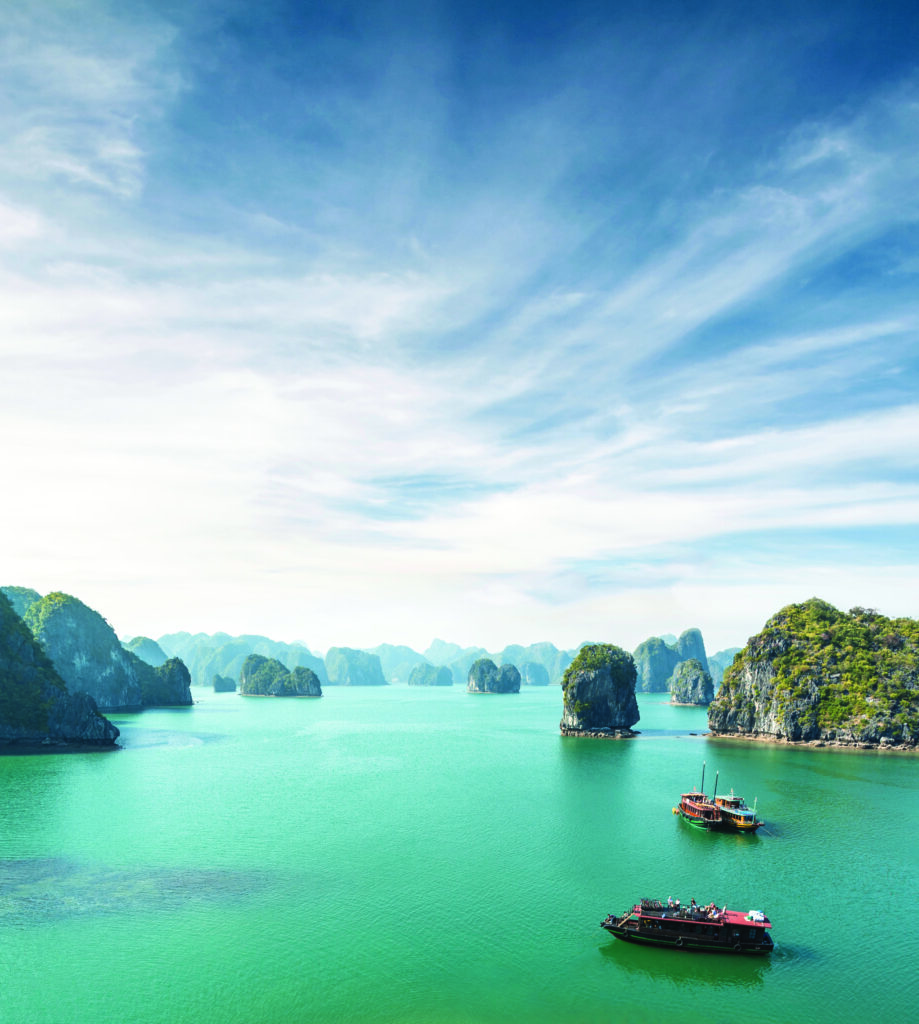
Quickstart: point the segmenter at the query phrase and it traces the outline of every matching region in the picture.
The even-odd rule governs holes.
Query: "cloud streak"
[[[735,89],[726,100],[705,76],[719,49],[713,24],[668,51],[687,91],[666,121],[691,101],[703,104],[677,137],[649,130],[665,101],[647,52],[631,53],[612,22],[591,33],[575,18],[544,48],[497,30],[477,48],[434,15],[401,36],[402,23],[343,16],[342,29],[303,27],[283,3],[234,27],[215,11],[171,21],[133,7],[72,22],[63,6],[49,21],[24,2],[0,42],[9,64],[9,101],[0,108],[0,424],[7,438],[0,469],[17,496],[4,510],[4,559],[11,583],[71,591],[98,607],[125,634],[220,628],[318,644],[407,642],[423,648],[434,635],[490,646],[545,638],[569,646],[591,635],[632,646],[646,635],[700,625],[711,645],[741,643],[779,604],[811,594],[907,613],[904,569],[885,557],[877,530],[919,522],[916,275],[919,79],[908,61],[857,94],[834,71],[797,118],[770,82],[774,115],[737,100],[756,81],[762,57],[724,65]],[[635,22],[636,40],[656,31]]]

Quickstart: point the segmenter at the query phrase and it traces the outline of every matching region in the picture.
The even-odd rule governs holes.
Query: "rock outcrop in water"
[[[238,677],[245,660],[251,653],[278,660],[290,671],[299,666],[311,669],[324,686],[328,680],[324,662],[303,644],[275,641],[260,635],[231,636],[225,633],[208,634],[180,632],[161,636],[158,641],[160,647],[170,656],[181,658],[189,668],[193,685],[211,687],[215,674],[234,679]]]
[[[328,650],[325,659],[326,670],[328,675],[329,685],[356,686],[370,686],[387,685],[379,657],[362,650],[340,647],[333,647]]]
[[[71,693],[87,692],[103,710],[191,704],[188,673],[181,661],[175,659],[155,668],[124,648],[111,627],[101,615],[70,595],[54,592],[28,606],[23,620],[52,662]]]
[[[398,684],[410,682],[411,675],[416,666],[429,664],[423,655],[404,645],[395,645],[384,643],[365,652],[379,658],[385,682]]]
[[[215,674],[213,678],[213,688],[214,692],[235,692],[237,688],[235,679]]]
[[[300,665],[289,672],[281,662],[258,655],[250,655],[244,662],[239,679],[238,692],[243,695],[281,697],[322,697],[321,685],[317,675],[309,669]]]
[[[560,683],[563,672],[571,662],[577,652],[559,650],[552,643],[540,642],[526,646],[518,645],[508,645],[501,652],[491,653],[480,647],[462,648],[455,644],[436,639],[426,651],[424,656],[430,663],[449,667],[457,684],[464,685],[468,682],[468,673],[473,663],[481,658],[489,658],[498,665],[511,664],[518,667],[523,678],[523,665],[528,664],[541,665],[546,671],[549,683]],[[524,685],[542,685],[536,682],[527,683],[524,677]]]
[[[680,661],[677,651],[658,637],[651,637],[640,644],[635,650],[633,654],[636,669],[637,687],[641,692],[666,692],[668,681]]]
[[[94,700],[85,693],[70,694],[65,683],[26,625],[16,613],[10,601],[0,593],[0,746],[18,745],[37,746],[50,749],[62,745],[83,745],[97,747],[113,747],[120,731],[100,713]]]
[[[519,693],[521,680],[520,673],[515,666],[508,664],[498,667],[490,658],[480,658],[470,667],[467,684],[467,692],[474,693]]]
[[[522,684],[528,686],[548,686],[550,681],[548,671],[542,664],[535,662],[525,662],[519,666]]]
[[[632,655],[613,644],[593,644],[583,647],[565,672],[562,683],[563,695],[563,714],[560,726],[562,734],[608,738],[634,735],[631,727],[641,719],[635,694],[637,673]]]
[[[408,680],[408,686],[452,686],[454,682],[452,672],[445,666],[436,666],[425,663],[418,663],[411,670]]]
[[[671,703],[678,704],[709,705],[714,697],[714,690],[712,678],[709,672],[704,670],[701,663],[695,657],[679,663],[671,678],[670,683]]]
[[[731,664],[737,654],[741,652],[742,648],[738,647],[732,647],[708,656],[709,671],[712,677],[713,683],[716,687],[720,685],[725,671]]]
[[[149,637],[133,637],[130,641],[123,642],[122,646],[152,667],[159,667],[163,665],[169,660],[168,656],[156,642]]]
[[[698,660],[704,671],[708,672],[709,668],[701,632],[696,628],[690,628],[683,632],[673,644],[669,644],[659,637],[652,637],[640,644],[633,653],[637,674],[637,689],[643,692],[665,692],[669,687],[669,680],[681,662],[693,659]]]
[[[870,609],[854,608],[847,614],[816,598],[786,607],[771,618],[760,633],[752,638],[725,673],[721,690],[709,708],[708,719],[711,733],[827,745],[915,748],[919,742],[919,622],[912,619],[889,619]]]

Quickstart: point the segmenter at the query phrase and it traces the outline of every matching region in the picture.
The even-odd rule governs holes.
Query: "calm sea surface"
[[[518,695],[467,695],[461,688],[328,688],[321,700],[250,699],[197,689],[195,707],[117,717],[124,749],[112,753],[0,757],[0,1020],[3,1024],[393,1022],[723,1021],[836,1022],[867,1014],[874,1020],[915,1021],[919,1002],[919,839],[919,757],[792,749],[704,739],[705,710],[669,707],[658,694],[640,697],[642,736],[618,743],[560,737],[561,697],[558,687],[529,689]],[[670,897],[765,910],[772,920],[776,951],[768,960],[645,949],[616,941],[598,923],[640,897]],[[699,784],[703,759],[710,781],[754,799],[768,826],[752,837],[698,834],[670,812],[682,790]]]

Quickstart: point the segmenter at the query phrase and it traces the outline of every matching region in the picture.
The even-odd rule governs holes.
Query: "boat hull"
[[[770,953],[773,948],[771,938],[767,943],[736,940],[733,942],[680,935],[666,935],[654,936],[642,933],[637,929],[613,926],[603,923],[604,928],[618,939],[638,944],[668,948],[690,952],[715,952],[731,954],[741,954],[764,955]]]
[[[681,906],[679,901],[643,899],[621,915],[609,914],[600,926],[620,940],[646,945],[690,951],[761,955],[771,952],[775,946],[768,930],[773,926],[763,912],[752,910],[746,913],[726,908],[718,909],[713,903],[703,908],[692,902],[689,907]]]
[[[704,831],[712,831],[714,827],[712,823],[706,820],[686,812],[683,808],[679,808],[677,813],[679,814],[680,818],[692,827]]]

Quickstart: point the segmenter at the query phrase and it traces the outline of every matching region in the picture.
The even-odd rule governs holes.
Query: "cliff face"
[[[520,665],[521,680],[523,685],[534,686],[549,686],[549,674],[546,668],[542,664],[534,662],[527,662]]]
[[[379,658],[385,680],[390,683],[399,683],[410,682],[411,675],[416,666],[427,664],[427,660],[423,656],[405,645],[393,645],[384,643],[365,652]]]
[[[508,664],[503,665],[499,668],[490,658],[480,658],[470,667],[467,684],[467,691],[471,693],[519,693],[521,680],[520,673],[515,666]]]
[[[823,601],[815,600],[788,606],[771,618],[759,635],[753,637],[725,673],[721,690],[709,708],[709,726],[714,734],[741,734],[786,740],[851,745],[915,747],[919,741],[919,622],[908,619],[888,619],[871,610],[857,608],[845,614]]]
[[[238,689],[239,694],[248,695],[284,697],[322,697],[321,685],[317,675],[310,669],[299,665],[289,672],[283,664],[276,659],[269,659],[259,655],[250,655],[245,661],[241,670]]]
[[[562,681],[563,697],[563,714],[560,726],[562,734],[631,735],[631,727],[639,721],[640,715],[635,694],[637,673],[632,655],[616,646],[609,644],[596,644],[583,647],[565,673]]]
[[[140,661],[122,647],[110,625],[97,613],[75,598],[61,593],[51,593],[29,607],[24,619],[64,680],[71,692],[87,692],[102,709],[111,709],[142,706],[143,698],[135,662]]]
[[[709,672],[708,664],[702,634],[698,628],[690,628],[683,632],[677,640],[676,649],[681,661],[693,659],[700,663],[703,671]]]
[[[693,658],[682,662],[678,665],[670,681],[671,703],[703,705],[709,705],[714,697],[714,691],[712,677],[703,667],[699,660]]]
[[[41,600],[41,595],[33,589],[19,586],[3,586],[0,590],[8,599],[17,615],[21,618],[23,618],[28,608],[37,601]]]
[[[330,685],[386,685],[379,657],[361,650],[333,647],[326,654],[325,665]]]
[[[192,704],[185,665],[175,659],[155,668],[121,645],[114,631],[102,616],[72,596],[60,593],[51,593],[28,607],[23,619],[72,693],[86,692],[105,710],[162,705],[188,705]]]
[[[101,715],[93,699],[84,693],[71,694],[49,659],[5,596],[0,593],[0,744],[76,744],[109,747],[114,745],[120,731]]]
[[[245,635],[233,637],[226,633],[202,634],[175,633],[160,636],[158,644],[167,655],[180,658],[188,666],[193,685],[211,686],[215,675],[236,679],[246,659],[251,653],[280,661],[289,672],[299,666],[310,668],[324,685],[328,680],[323,660],[310,652],[303,644],[289,644],[259,635]]]
[[[123,647],[149,665],[159,667],[166,663],[168,657],[154,640],[146,637],[135,637],[122,645]]]
[[[664,692],[667,688],[667,682],[680,660],[677,652],[658,637],[651,637],[639,645],[633,653],[637,676],[637,688],[643,692]]]
[[[134,666],[141,688],[142,705],[146,707],[155,706],[187,706],[193,704],[190,688],[190,673],[181,659],[171,658],[156,668],[143,661]]]
[[[449,668],[445,666],[436,666],[425,663],[418,663],[411,670],[408,680],[408,686],[453,686],[453,676]]]
[[[740,653],[741,648],[737,647],[732,647],[708,656],[709,670],[712,676],[713,684],[720,685],[725,671],[731,664],[736,654]]]

